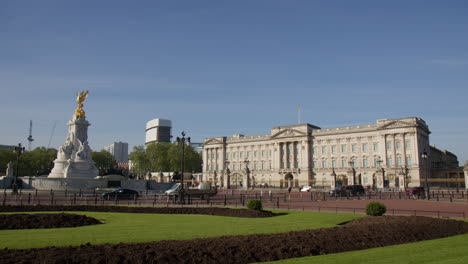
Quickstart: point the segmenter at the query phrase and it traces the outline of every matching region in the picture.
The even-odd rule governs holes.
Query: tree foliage
[[[19,169],[18,176],[38,176],[48,174],[54,165],[53,161],[54,161],[57,155],[57,150],[52,148],[38,147],[33,150],[24,152],[19,158]],[[14,170],[16,170],[16,164],[18,156],[12,149],[4,149],[0,151],[0,173],[5,173],[8,164],[11,160],[14,164]]]
[[[103,175],[103,173],[110,170],[115,168],[117,163],[113,155],[107,151],[106,150],[102,150],[98,152],[92,152],[91,155],[96,167],[97,167],[99,171],[99,175]]]
[[[142,174],[149,172],[172,171],[172,172],[181,171],[182,149],[182,145],[175,142],[173,143],[159,142],[161,143],[152,143],[146,146],[136,146],[130,154],[129,157],[132,163],[132,170],[138,174]],[[197,152],[189,145],[184,145],[184,172],[201,172],[201,163],[202,159],[201,154]]]

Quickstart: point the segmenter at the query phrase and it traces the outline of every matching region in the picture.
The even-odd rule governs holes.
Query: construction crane
[[[32,136],[32,120],[30,120],[29,133],[29,135],[27,139],[29,143],[28,144],[28,150],[31,151],[32,144],[32,140],[33,142],[34,140]]]
[[[47,147],[48,148],[50,147],[51,143],[54,133],[56,127],[57,121],[54,121],[54,122],[51,133],[49,139]]]

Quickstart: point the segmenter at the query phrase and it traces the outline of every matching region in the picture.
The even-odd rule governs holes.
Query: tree
[[[140,145],[139,146],[135,146],[129,156],[129,160],[131,160],[132,164],[132,171],[137,174],[143,174],[147,172],[150,168],[150,162],[146,154],[146,151],[144,146]]]
[[[172,144],[165,142],[161,142],[159,143],[152,143],[147,146],[146,151],[146,156],[150,164],[150,170],[154,172],[161,171],[170,171],[169,156],[168,156],[171,145]]]
[[[47,148],[43,147],[38,147],[31,151],[27,151],[22,154],[19,159],[19,169],[18,176],[38,176],[48,174],[53,167],[53,162],[57,155],[57,150],[52,148]],[[0,170],[1,172],[5,171],[7,166],[8,162],[13,161],[14,163],[14,169],[16,169],[17,154],[11,149],[7,149],[5,150],[0,150]]]
[[[184,172],[201,172],[201,165],[202,159],[201,154],[197,152],[189,145],[185,144],[184,147]],[[171,147],[169,151],[169,158],[172,171],[180,171],[181,169],[182,148],[180,144],[176,142],[174,142]]]
[[[106,172],[116,167],[116,161],[112,154],[105,150],[102,150],[98,152],[92,152],[92,158],[95,163],[96,166],[99,170],[99,175],[103,175]]]

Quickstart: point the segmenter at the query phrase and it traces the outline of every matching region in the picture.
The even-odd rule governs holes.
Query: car
[[[363,186],[361,185],[342,185],[344,186],[339,186],[334,189],[336,190],[331,190],[330,192],[330,196],[337,196],[341,197],[354,196],[363,195],[365,194],[365,190]]]
[[[425,195],[425,191],[424,187],[411,187],[410,189],[406,190],[407,193],[412,196],[423,196]]]
[[[125,199],[129,200],[130,199],[134,199],[139,197],[139,193],[137,191],[129,189],[120,188],[110,192],[104,193],[102,195],[103,199],[106,200],[116,200],[114,199],[120,200]]]
[[[300,191],[303,192],[310,192],[312,188],[311,186],[303,186]]]

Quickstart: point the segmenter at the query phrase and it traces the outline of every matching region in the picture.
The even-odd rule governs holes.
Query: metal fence
[[[325,212],[365,214],[365,208],[336,207],[322,206],[310,202],[312,201],[321,201],[355,199],[377,200],[390,199],[417,199],[404,193],[368,193],[362,196],[344,197],[331,197],[326,193],[322,192],[300,193],[276,192],[272,193],[237,191],[220,193],[212,197],[195,197],[187,196],[185,200],[185,204],[179,204],[175,196],[169,196],[161,194],[144,193],[137,197],[127,200],[111,199],[109,200],[103,199],[102,194],[95,191],[56,191],[52,190],[48,191],[20,191],[18,195],[13,195],[5,191],[0,196],[0,201],[2,205],[110,205],[176,207],[245,207],[247,202],[252,199],[256,199],[261,200],[264,208],[284,210],[295,210]],[[386,214],[395,215],[412,215],[437,217],[458,218],[466,219],[465,212],[430,211],[416,210],[389,209]],[[466,199],[466,193],[462,192],[457,195],[454,193],[435,193],[433,197],[443,197],[452,201],[456,199]]]

